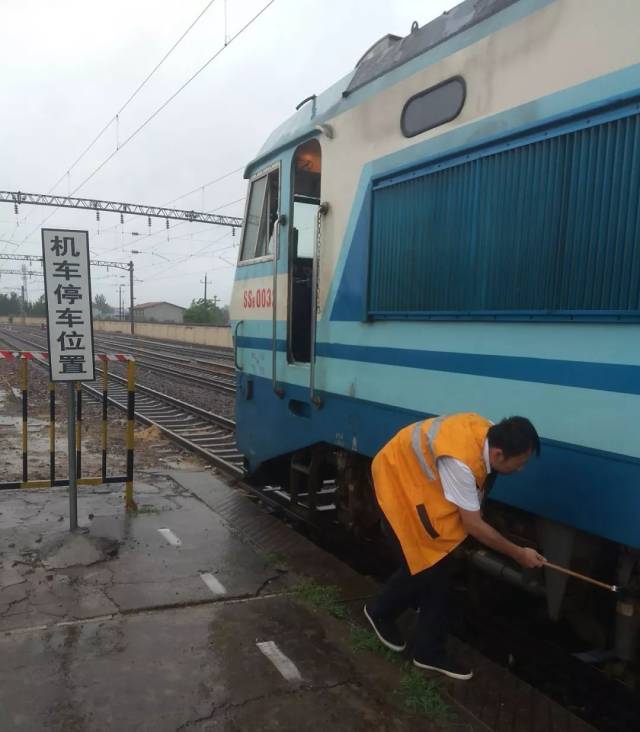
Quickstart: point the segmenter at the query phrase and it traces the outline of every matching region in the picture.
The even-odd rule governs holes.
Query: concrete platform
[[[357,623],[362,602],[376,587],[253,504],[242,492],[206,472],[147,474],[135,484],[139,513],[128,517],[123,510],[121,486],[81,489],[78,521],[90,531],[72,535],[67,531],[68,500],[64,489],[35,492],[7,491],[0,498],[0,730],[126,731],[131,730],[349,730],[533,730],[532,709],[554,723],[554,729],[582,731],[588,727],[492,663],[477,659],[483,670],[477,682],[441,684],[439,690],[450,712],[446,718],[430,719],[407,710],[398,689],[408,670],[370,651],[357,650],[352,644],[353,625],[302,602],[295,590],[305,577],[338,586]]]

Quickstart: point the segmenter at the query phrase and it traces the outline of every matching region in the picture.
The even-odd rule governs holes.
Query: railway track
[[[232,478],[244,477],[243,460],[235,445],[235,422],[186,402],[159,392],[143,384],[136,383],[136,419],[143,424],[156,426],[165,436],[213,464]],[[308,495],[303,491],[296,495],[295,499],[279,485],[246,485],[253,495],[272,510],[277,510],[298,526],[304,525],[319,535],[335,528],[336,506],[334,502],[336,487],[334,481],[326,481],[321,492],[323,505],[315,512],[307,502]],[[0,339],[8,344],[9,348],[16,350],[47,350],[47,345],[40,339],[34,340],[12,330],[8,333],[0,327]],[[126,413],[127,396],[126,379],[110,372],[110,403]],[[93,400],[102,399],[101,392],[86,383],[83,388]],[[120,351],[126,345],[126,351],[135,353],[136,349],[120,342],[115,344]],[[173,374],[173,369],[158,367],[158,371],[165,374]],[[203,389],[208,386],[205,380],[195,380]],[[99,340],[101,347],[112,341]],[[39,333],[30,329],[29,334],[37,337]]]
[[[243,477],[243,459],[235,445],[235,422],[139,383],[136,386],[136,420],[148,425],[156,425],[161,432],[178,444],[198,454],[234,478]],[[251,492],[272,509],[280,511],[297,524],[303,523],[321,533],[335,525],[336,507],[335,501],[336,485],[334,481],[325,481],[320,496],[323,504],[314,508],[307,502],[308,494],[303,490],[294,498],[279,485],[246,485]],[[9,344],[10,348],[27,350],[31,349],[46,350],[47,346],[39,336],[39,332],[33,329],[28,331],[36,340],[11,330],[9,334],[0,327],[0,338]],[[110,382],[111,403],[120,409],[126,410],[126,379],[110,372],[109,376]],[[96,339],[101,348],[110,344],[135,356],[138,349],[120,341]],[[85,383],[82,387],[94,398],[101,397],[101,393]],[[204,388],[210,387],[207,380],[194,377],[193,382]],[[157,372],[173,375],[175,370],[158,365]],[[146,369],[146,362],[139,362]]]
[[[235,422],[189,403],[167,395],[138,382],[136,386],[136,419],[144,424],[157,426],[160,431],[175,442],[201,456],[235,478],[243,476],[243,460],[235,445]],[[289,518],[297,523],[302,522],[319,531],[324,531],[335,523],[336,507],[334,500],[336,486],[334,481],[326,481],[321,492],[322,505],[313,510],[307,502],[308,495],[303,491],[297,494],[294,501],[289,493],[280,486],[270,485],[253,485],[247,486],[255,496],[271,508],[284,512]],[[0,337],[14,349],[28,349],[47,350],[47,345],[36,329],[28,329],[29,338],[14,328],[8,333],[0,327]],[[126,379],[111,372],[109,376],[110,382],[111,403],[122,410],[126,410]],[[102,348],[111,345],[118,351],[130,353],[135,356],[140,350],[124,340],[103,339],[98,337],[95,344]],[[155,370],[160,373],[173,376],[176,371],[159,363]],[[89,385],[84,383],[83,388],[95,399],[101,398],[101,393]],[[194,377],[192,382],[204,388],[209,388],[208,380]],[[147,361],[137,362],[146,369]]]
[[[139,365],[151,371],[158,373],[168,374],[182,381],[214,389],[229,394],[235,394],[235,368],[230,364],[210,359],[196,358],[175,354],[173,349],[161,348],[154,349],[144,348],[119,340],[115,340],[96,334],[95,339],[96,345],[106,350],[124,350],[134,356]]]
[[[114,336],[108,333],[96,333],[93,337],[103,343],[109,343],[120,349],[135,350],[142,354],[159,355],[179,362],[191,364],[199,364],[212,370],[226,374],[235,375],[235,370],[232,354],[218,352],[205,349],[186,349],[167,342],[152,342],[147,340],[139,341],[135,337],[123,338]]]
[[[242,457],[235,446],[235,422],[231,420],[170,396],[161,393],[138,383],[136,387],[136,406],[135,417],[139,422],[157,427],[160,431],[175,442],[192,451],[223,470],[231,476],[237,478],[243,476]],[[115,374],[110,374],[109,402],[119,409],[126,412],[127,406],[127,396],[126,379]],[[41,342],[33,341],[12,332],[8,335],[4,329],[0,329],[0,340],[13,350],[47,349]],[[82,388],[92,399],[101,400],[101,392],[88,384],[83,384]],[[47,369],[47,362],[35,358],[34,362]]]
[[[114,342],[118,342],[122,345],[148,347],[157,350],[169,350],[173,353],[178,354],[185,355],[195,359],[201,358],[208,359],[214,358],[222,362],[232,363],[233,359],[233,351],[227,348],[222,348],[199,346],[166,341],[118,333],[103,331],[99,331],[94,334]]]
[[[205,358],[197,354],[187,355],[176,354],[172,346],[162,348],[159,343],[155,349],[138,347],[134,339],[129,340],[107,337],[100,334],[94,334],[94,341],[97,347],[105,351],[120,351],[129,353],[135,357],[138,364],[142,367],[156,373],[170,376],[181,381],[228,394],[235,394],[235,367],[225,359]],[[34,328],[25,329],[40,347],[46,350],[47,346],[40,340],[40,332]]]

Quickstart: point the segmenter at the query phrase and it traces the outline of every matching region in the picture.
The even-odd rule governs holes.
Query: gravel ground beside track
[[[171,375],[163,375],[149,371],[138,364],[136,382],[173,397],[195,405],[219,415],[231,419],[235,419],[235,401],[233,395],[226,394],[218,392],[213,389],[183,383],[171,378]],[[109,363],[110,372],[126,377],[126,366],[115,363]]]

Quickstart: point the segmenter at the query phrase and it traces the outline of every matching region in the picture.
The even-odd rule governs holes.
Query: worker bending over
[[[473,674],[447,655],[445,648],[448,610],[447,605],[452,564],[452,552],[469,534],[489,547],[510,557],[526,568],[540,567],[546,560],[533,549],[519,546],[508,540],[483,520],[480,508],[482,500],[498,474],[506,474],[521,470],[534,453],[540,454],[540,442],[536,430],[527,418],[514,416],[495,424],[475,413],[459,413],[430,419],[407,426],[395,435],[373,459],[372,470],[376,498],[385,518],[390,539],[399,546],[404,561],[376,598],[365,606],[364,612],[379,638],[390,649],[400,652],[407,646],[396,624],[398,616],[411,605],[419,608],[414,657],[414,665],[459,679],[470,679]]]

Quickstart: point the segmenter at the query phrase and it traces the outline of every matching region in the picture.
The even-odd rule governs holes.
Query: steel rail
[[[126,345],[127,352],[138,354],[143,354],[143,359],[146,353],[152,357],[159,357],[167,359],[179,365],[183,364],[186,365],[197,363],[211,366],[208,368],[196,368],[208,374],[215,374],[216,369],[227,374],[235,375],[235,368],[231,365],[215,361],[193,357],[185,354],[176,354],[167,347],[154,349],[148,348],[141,348],[134,345]],[[122,344],[107,337],[94,333],[94,339],[101,344],[106,345],[114,345],[119,348]]]
[[[191,374],[170,367],[164,361],[169,360],[176,361],[175,356],[159,353],[156,358],[146,356],[136,357],[142,351],[132,346],[128,346],[126,350],[135,356],[139,366],[155,373],[172,375],[175,379],[194,385],[211,388],[226,394],[235,394],[235,381],[226,374],[216,374],[209,369],[194,366],[190,366]],[[94,336],[96,343],[106,344],[110,340],[104,340],[99,336]],[[39,348],[46,350],[47,346],[36,342],[31,343]],[[23,342],[29,342],[25,338]]]
[[[132,344],[147,344],[151,347],[164,347],[178,353],[195,357],[199,355],[205,358],[212,357],[233,361],[233,352],[231,348],[219,348],[186,344],[181,344],[174,341],[159,340],[148,338],[143,338],[139,335],[133,336],[124,333],[104,331],[95,331],[96,337],[106,338],[115,343],[127,344],[128,347]]]
[[[235,446],[235,422],[183,401],[169,396],[143,385],[138,384],[135,389],[142,395],[138,398],[134,415],[136,420],[144,424],[157,427],[159,431],[178,444],[199,455],[234,478],[239,478],[243,476],[242,457]],[[122,411],[127,411],[126,387],[126,379],[115,374],[109,374],[110,381],[114,384],[114,388],[108,398],[109,403]],[[15,334],[8,335],[4,332],[0,332],[0,338],[12,348],[18,347],[21,343],[33,347],[42,348],[35,342]],[[101,392],[87,384],[82,384],[82,389],[98,401],[102,398]],[[42,359],[33,359],[40,366],[48,369],[48,363]]]

